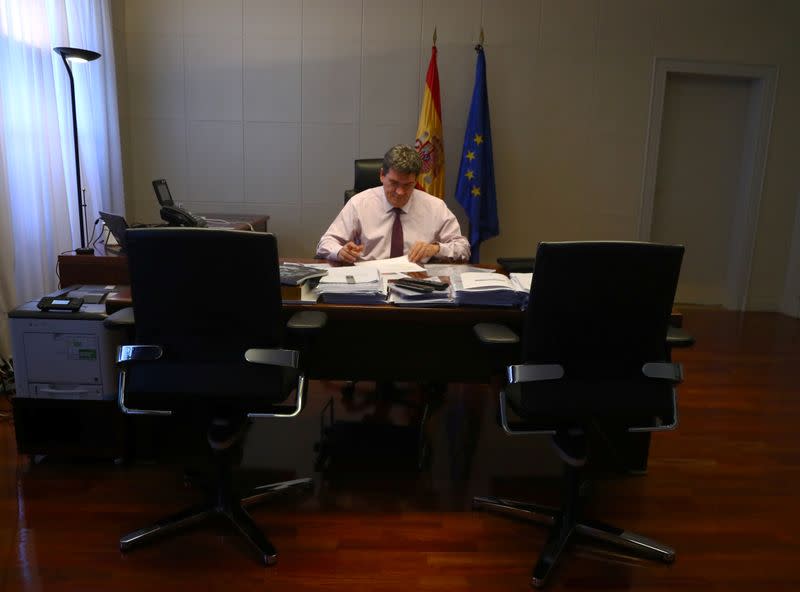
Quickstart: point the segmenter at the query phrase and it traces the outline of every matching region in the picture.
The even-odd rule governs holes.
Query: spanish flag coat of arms
[[[415,148],[422,158],[423,164],[422,170],[417,178],[417,186],[428,193],[441,198],[445,198],[445,168],[440,93],[437,60],[437,49],[434,43],[426,77],[426,83],[415,141]]]

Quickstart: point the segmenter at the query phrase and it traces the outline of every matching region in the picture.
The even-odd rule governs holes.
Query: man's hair
[[[392,169],[399,173],[406,174],[412,173],[417,176],[422,169],[423,164],[420,156],[411,146],[399,144],[390,148],[384,155],[382,166],[382,170],[384,175],[388,174],[389,170]]]

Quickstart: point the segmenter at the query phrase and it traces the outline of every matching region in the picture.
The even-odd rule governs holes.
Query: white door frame
[[[781,312],[788,315],[800,318],[800,193],[798,193],[798,197],[796,201],[795,216],[788,264],[785,276],[785,282],[784,291],[781,308]]]
[[[735,172],[739,175],[739,189],[733,216],[724,307],[743,311],[746,306],[757,225],[776,90],[778,71],[776,66],[718,63],[661,58],[656,57],[654,62],[651,99],[644,167],[641,205],[638,235],[640,240],[650,241],[654,200],[667,78],[670,73],[695,74],[716,77],[732,77],[751,81],[754,94],[749,105],[749,117],[746,123],[745,148],[742,160],[743,170]]]

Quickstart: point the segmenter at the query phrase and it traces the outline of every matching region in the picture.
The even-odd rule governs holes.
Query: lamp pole
[[[58,47],[53,50],[60,55],[67,71],[70,83],[71,102],[73,129],[73,137],[76,173],[76,184],[79,219],[81,248],[75,251],[79,254],[94,254],[94,249],[86,247],[86,235],[85,214],[86,204],[82,194],[82,188],[78,138],[77,115],[74,78],[70,62],[76,61],[81,62],[92,61],[101,57],[99,53],[87,50],[65,47]]]

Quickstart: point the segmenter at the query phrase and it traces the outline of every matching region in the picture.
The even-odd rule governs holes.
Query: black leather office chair
[[[345,190],[344,195],[344,203],[348,202],[350,198],[356,194],[373,187],[377,187],[381,185],[380,176],[383,160],[382,158],[366,158],[354,160],[354,183],[352,189]],[[343,394],[349,397],[354,393],[355,385],[355,381],[348,381],[342,389]]]
[[[132,291],[135,344],[119,347],[119,406],[125,414],[173,415],[175,420],[204,431],[214,458],[215,478],[207,504],[191,508],[121,537],[120,549],[126,551],[153,538],[179,529],[212,514],[223,514],[249,542],[265,565],[275,563],[276,551],[242,506],[259,502],[271,494],[297,488],[311,488],[311,479],[299,479],[259,487],[240,499],[232,486],[232,465],[243,440],[250,417],[295,417],[301,410],[306,392],[305,374],[298,368],[299,351],[283,348],[285,328],[282,323],[277,244],[274,235],[264,233],[188,228],[152,228],[127,231],[126,238]],[[309,311],[292,317],[287,330],[301,341],[324,325],[325,314]],[[294,391],[294,402],[286,403]]]
[[[540,243],[536,256],[533,288],[525,320],[521,348],[516,335],[502,325],[478,324],[474,330],[483,343],[498,350],[518,348],[518,363],[508,366],[506,386],[500,394],[500,417],[503,428],[509,435],[548,434],[564,465],[564,496],[560,509],[493,497],[474,497],[474,506],[553,525],[550,535],[532,574],[532,584],[540,588],[575,533],[623,547],[632,552],[669,563],[676,557],[673,548],[601,522],[583,520],[579,493],[583,475],[581,469],[588,458],[587,433],[596,423],[610,424],[632,432],[673,429],[677,423],[675,385],[682,380],[681,366],[670,361],[667,333],[683,252],[682,246],[626,242],[581,242],[573,243]],[[517,417],[513,423],[509,418],[511,409]]]
[[[382,158],[370,158],[368,159],[358,159],[354,161],[354,184],[352,189],[349,189],[344,192],[344,204],[354,195],[372,187],[376,187],[381,185],[380,176],[380,172],[383,160]]]

